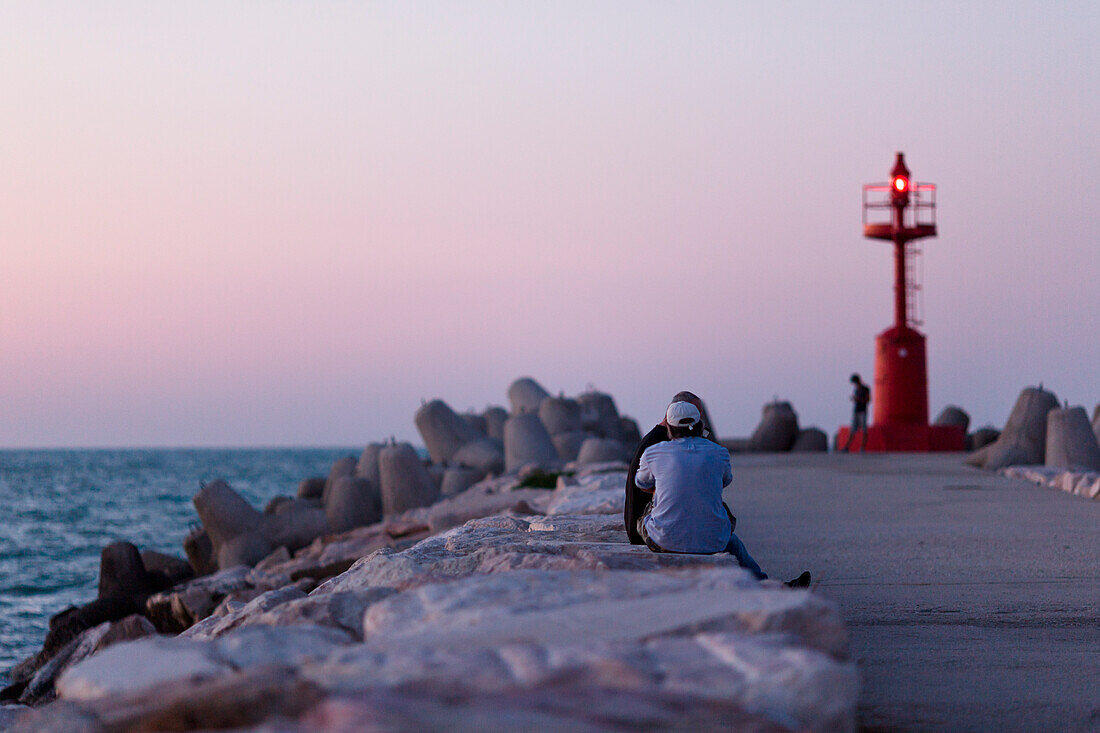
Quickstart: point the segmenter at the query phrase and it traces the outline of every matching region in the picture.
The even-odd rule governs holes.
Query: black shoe
[[[792,588],[806,588],[810,586],[811,580],[811,574],[807,571],[803,571],[797,578],[790,580],[785,583],[786,586]]]

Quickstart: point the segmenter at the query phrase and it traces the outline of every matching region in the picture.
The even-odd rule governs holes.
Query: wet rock
[[[223,480],[219,479],[204,485],[193,498],[193,503],[212,544],[213,556],[219,568],[224,569],[240,564],[254,564],[271,552],[272,548],[261,532],[263,515],[250,505]]]
[[[383,513],[386,517],[399,514],[409,509],[431,505],[438,497],[439,490],[423,463],[411,445],[407,443],[396,443],[387,446],[379,453]]]
[[[490,406],[482,414],[486,424],[486,436],[493,439],[503,441],[503,432],[504,424],[509,416],[508,411],[502,407],[496,406]]]
[[[799,432],[797,415],[789,402],[781,401],[775,401],[764,406],[761,419],[749,440],[749,450],[753,452],[781,452],[790,450]]]
[[[1048,417],[1045,452],[1045,465],[1049,466],[1082,470],[1100,470],[1100,448],[1084,407],[1078,406],[1049,410]]]
[[[563,461],[568,462],[575,461],[583,444],[589,435],[583,431],[574,431],[557,434],[552,436],[552,441],[559,458]]]
[[[1029,387],[1021,391],[1003,431],[995,442],[972,455],[968,462],[990,470],[997,470],[1010,465],[1027,464],[1044,464],[1045,458],[1047,415],[1049,411],[1058,407],[1057,397],[1052,393],[1041,388]]]
[[[304,479],[299,483],[296,496],[301,499],[322,499],[325,485],[327,482],[327,477],[310,477]]]
[[[791,447],[791,452],[828,452],[828,437],[824,431],[816,427],[811,427],[799,431],[794,442]]]
[[[579,403],[575,400],[561,395],[556,397],[550,396],[544,398],[538,409],[538,415],[551,436],[582,430],[581,409]]]
[[[625,450],[621,442],[613,439],[592,437],[585,440],[578,453],[576,463],[580,465],[604,463],[625,462]]]
[[[495,439],[482,438],[467,443],[452,455],[452,463],[477,470],[483,476],[503,473],[505,464],[503,445]]]
[[[444,401],[436,399],[424,404],[415,413],[415,424],[424,442],[433,463],[442,464],[450,461],[452,457],[462,446],[481,437],[478,431],[453,411]]]
[[[596,391],[589,391],[580,395],[577,399],[581,409],[582,426],[584,430],[598,437],[621,440],[622,434],[622,428],[618,411],[613,399],[610,395]]]
[[[524,377],[516,380],[508,387],[507,394],[511,407],[512,415],[517,415],[524,412],[537,413],[542,402],[549,394],[543,387],[530,377]]]
[[[330,489],[322,516],[327,519],[327,526],[334,532],[341,532],[357,527],[375,523],[382,519],[382,499],[380,487],[364,477],[354,476],[346,476],[337,480]],[[324,533],[323,529],[309,537],[309,542]],[[307,545],[307,541],[292,549]]]
[[[357,464],[355,472],[356,476],[369,480],[376,486],[380,487],[381,481],[379,467],[379,456],[382,450],[385,446],[381,443],[370,443],[365,446]]]
[[[947,405],[933,421],[933,425],[944,425],[961,427],[964,432],[969,429],[970,417],[962,408],[955,405]]]
[[[505,470],[510,473],[518,470],[529,463],[547,468],[555,466],[559,463],[557,451],[549,434],[537,414],[529,412],[514,415],[505,423],[504,434]]]

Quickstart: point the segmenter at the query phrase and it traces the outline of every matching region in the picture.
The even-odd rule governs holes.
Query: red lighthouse
[[[894,248],[894,324],[876,337],[875,372],[872,394],[873,422],[867,432],[867,451],[940,451],[964,449],[965,433],[959,426],[929,426],[926,338],[916,327],[921,325],[917,313],[917,294],[920,288],[915,264],[920,253],[916,241],[937,235],[935,219],[935,184],[913,183],[900,151],[887,184],[867,184],[863,188],[864,237],[892,241]],[[849,428],[844,427],[837,433],[838,446],[847,444]]]

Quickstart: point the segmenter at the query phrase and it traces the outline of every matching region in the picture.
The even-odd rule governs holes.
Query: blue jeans
[[[755,560],[751,557],[742,541],[738,538],[736,534],[731,532],[730,539],[724,551],[733,555],[737,560],[740,566],[750,571],[759,580],[764,580],[768,578],[767,574],[763,572]]]

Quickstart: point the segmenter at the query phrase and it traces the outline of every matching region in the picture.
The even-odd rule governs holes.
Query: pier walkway
[[[852,633],[852,649],[861,671],[860,725],[865,730],[1100,731],[1100,502],[966,467],[960,454],[912,455],[775,454],[733,456],[734,488],[725,495],[738,518],[738,533],[765,570],[778,577],[792,577],[807,567],[814,573],[816,590],[839,603]]]

